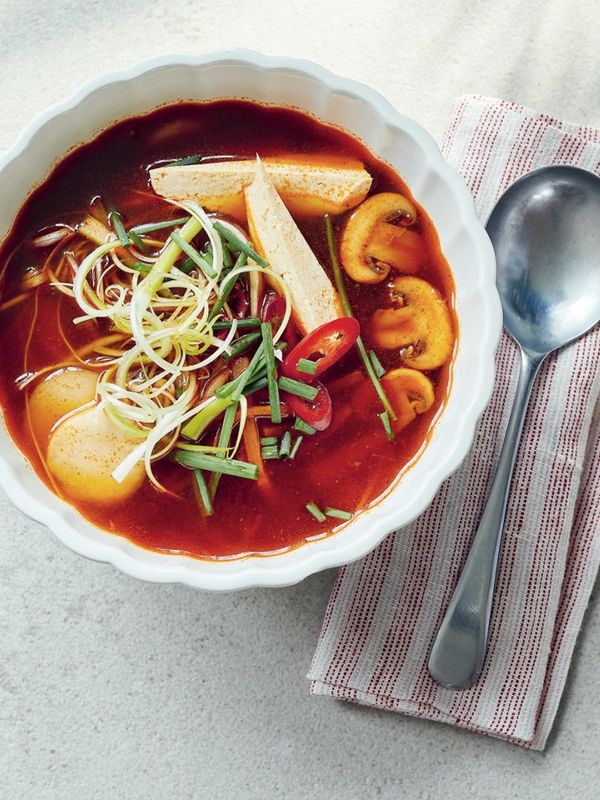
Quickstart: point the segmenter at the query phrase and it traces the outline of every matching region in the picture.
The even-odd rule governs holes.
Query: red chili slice
[[[281,392],[282,397],[296,416],[300,417],[305,422],[319,431],[325,430],[330,425],[332,417],[332,404],[330,395],[325,386],[318,381],[314,381],[314,385],[318,388],[318,393],[313,402],[287,392]]]
[[[360,332],[360,325],[354,317],[344,317],[321,325],[303,338],[286,357],[282,365],[281,371],[283,375],[307,383],[311,383],[326,370],[341,358],[355,343]],[[312,360],[317,366],[313,375],[296,368],[300,359]]]

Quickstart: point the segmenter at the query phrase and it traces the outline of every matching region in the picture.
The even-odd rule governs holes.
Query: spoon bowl
[[[511,479],[528,402],[538,369],[547,355],[584,334],[600,320],[600,178],[584,170],[565,166],[551,166],[534,171],[514,183],[499,200],[486,226],[497,256],[497,283],[503,308],[505,328],[518,344],[521,352],[521,370],[513,406],[496,472],[479,525],[458,583],[434,641],[428,664],[430,674],[442,686],[457,689],[468,687],[479,678],[484,663],[498,562]]]
[[[547,353],[579,337],[600,319],[600,179],[593,174],[581,169],[565,166],[539,168],[515,182],[502,196],[491,214],[486,227],[493,244],[497,261],[497,283],[503,306],[505,329],[529,352]]]

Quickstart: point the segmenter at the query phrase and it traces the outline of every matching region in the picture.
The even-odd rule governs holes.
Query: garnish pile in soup
[[[210,558],[279,551],[340,528],[383,494],[422,447],[446,395],[456,332],[452,279],[431,221],[411,196],[401,177],[348,134],[297,111],[238,100],[175,105],[118,123],[67,156],[28,199],[0,251],[0,400],[9,432],[43,481],[95,525],[152,549]]]

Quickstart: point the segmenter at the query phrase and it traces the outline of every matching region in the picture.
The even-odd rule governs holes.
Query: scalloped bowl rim
[[[476,302],[481,313],[476,349],[468,353],[470,386],[456,419],[447,414],[452,394],[457,390],[455,374],[449,401],[436,422],[431,439],[414,464],[381,500],[335,533],[280,553],[222,560],[206,560],[147,550],[122,537],[108,533],[88,523],[68,504],[58,499],[37,477],[4,428],[0,432],[0,484],[13,503],[28,516],[45,525],[67,546],[83,556],[109,563],[130,576],[153,582],[179,583],[207,590],[222,591],[291,585],[320,570],[347,564],[364,556],[393,531],[409,523],[428,507],[442,483],[461,464],[472,444],[477,423],[492,393],[494,378],[494,357],[502,326],[502,313],[495,283],[495,260],[492,246],[476,213],[471,196],[462,178],[446,163],[433,139],[420,125],[396,111],[384,97],[361,83],[337,75],[307,60],[268,56],[245,50],[228,50],[202,54],[165,54],[136,64],[127,69],[106,73],[86,82],[69,97],[36,116],[0,160],[0,181],[8,167],[26,153],[34,140],[55,118],[68,117],[92,94],[112,86],[116,88],[169,67],[199,69],[230,65],[267,72],[282,72],[310,80],[334,97],[348,98],[368,104],[391,135],[405,134],[421,149],[428,171],[452,193],[459,234],[467,237],[476,254],[477,285],[471,288],[471,304]],[[409,477],[413,494],[393,504]],[[467,344],[461,335],[457,360]],[[17,203],[20,208],[29,192]],[[48,162],[48,172],[57,161]]]

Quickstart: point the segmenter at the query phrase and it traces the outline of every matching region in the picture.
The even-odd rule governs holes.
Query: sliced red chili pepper
[[[319,431],[325,430],[330,425],[332,417],[332,404],[330,395],[325,386],[318,381],[314,381],[314,385],[318,387],[318,391],[317,395],[313,401],[309,401],[297,395],[285,392],[281,392],[282,397],[294,413],[294,414]]]
[[[360,325],[354,317],[344,317],[321,325],[303,338],[291,351],[286,357],[282,365],[281,371],[284,376],[310,383],[341,358],[355,343],[360,332]],[[298,362],[302,359],[310,360],[315,363],[316,367],[313,375],[298,369]]]
[[[271,321],[274,327],[278,327],[281,323],[286,311],[286,303],[285,299],[274,291],[268,291],[264,297],[261,312],[261,317],[263,321]],[[295,347],[298,341],[298,335],[291,321],[288,323],[284,332],[284,338],[290,348]]]

